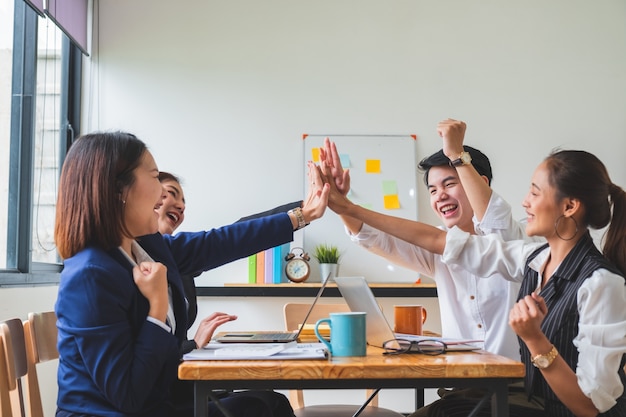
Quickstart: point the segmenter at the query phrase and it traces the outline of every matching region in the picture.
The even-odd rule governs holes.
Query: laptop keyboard
[[[291,338],[295,335],[292,333],[287,333],[281,332],[279,333],[268,333],[258,334],[253,338],[258,338],[274,340],[286,340]]]

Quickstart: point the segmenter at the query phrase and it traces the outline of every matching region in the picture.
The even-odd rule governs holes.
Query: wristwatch
[[[298,224],[296,231],[303,228],[307,225],[301,208],[300,207],[296,207],[293,209],[288,211],[288,213],[292,213],[296,217]]]
[[[549,367],[553,363],[554,359],[558,356],[558,352],[555,346],[553,345],[551,351],[546,354],[540,354],[533,357],[531,361],[535,367],[541,369],[545,369]]]
[[[449,162],[450,166],[455,167],[461,166],[463,165],[467,165],[471,164],[472,159],[470,153],[465,151],[460,153],[459,158],[452,160]]]

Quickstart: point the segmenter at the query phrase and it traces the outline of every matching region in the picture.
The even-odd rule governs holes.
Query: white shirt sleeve
[[[428,251],[370,226],[364,223],[358,234],[351,234],[347,228],[345,229],[352,241],[371,252],[380,256],[395,264],[431,277],[433,277],[435,270],[434,259],[435,255]]]
[[[148,321],[157,325],[165,330],[169,333],[172,333],[172,329],[166,324],[159,320],[150,316],[149,316],[145,319]]]
[[[493,190],[488,205],[482,220],[480,222],[474,215],[473,219],[475,232],[479,235],[499,234],[504,241],[515,240],[523,240],[531,242],[540,242],[546,240],[541,237],[528,237],[525,231],[525,221],[520,221],[514,220],[510,204]]]
[[[618,373],[622,357],[626,352],[626,289],[624,278],[603,269],[594,272],[578,290],[579,332],[573,343],[579,351],[579,355],[576,373],[579,385],[584,394],[590,398],[597,409],[602,413],[614,406],[618,397],[623,393],[623,386]]]
[[[498,274],[510,281],[519,282],[523,281],[523,274],[527,257],[543,243],[527,243],[521,240],[503,241],[499,235],[493,234],[482,236],[471,235],[455,226],[447,231],[446,244],[442,258],[444,263],[458,265],[480,277],[488,277]]]

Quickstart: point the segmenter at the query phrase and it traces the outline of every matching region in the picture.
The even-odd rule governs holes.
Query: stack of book
[[[267,249],[258,253],[248,256],[248,283],[253,284],[276,284],[288,282],[284,270],[286,262],[285,257],[290,253],[290,244],[288,243],[282,245]]]

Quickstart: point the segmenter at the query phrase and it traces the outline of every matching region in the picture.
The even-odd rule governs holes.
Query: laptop
[[[330,272],[323,282],[316,296],[302,321],[302,326],[296,331],[236,331],[219,333],[212,341],[224,343],[287,343],[296,341],[305,327],[304,325],[309,317],[315,306],[321,296],[329,281]]]
[[[382,347],[385,341],[391,340],[396,338],[416,341],[423,340],[439,340],[447,344],[447,351],[459,351],[478,350],[483,348],[472,343],[482,345],[482,341],[468,341],[435,337],[411,335],[400,334],[392,332],[392,328],[387,321],[364,277],[335,277],[334,279],[342,295],[352,312],[366,312],[366,339],[368,344],[377,347]]]

